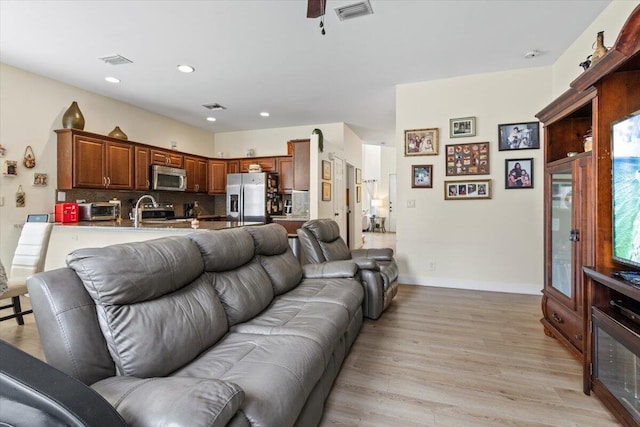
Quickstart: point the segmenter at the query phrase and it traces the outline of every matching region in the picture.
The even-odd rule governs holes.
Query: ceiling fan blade
[[[307,18],[317,18],[325,14],[326,6],[326,0],[308,0],[307,11]]]

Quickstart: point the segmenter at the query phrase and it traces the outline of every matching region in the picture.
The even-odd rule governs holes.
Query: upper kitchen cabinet
[[[277,169],[279,176],[279,186],[278,191],[281,193],[291,193],[293,186],[293,160],[291,156],[284,157],[277,157]]]
[[[209,194],[225,194],[226,192],[227,161],[223,160],[209,160],[208,163],[209,185],[208,190]]]
[[[149,174],[150,160],[150,151],[149,147],[143,146],[135,146],[134,170],[135,174],[134,183],[134,189],[137,190],[144,191],[149,190],[150,186]]]
[[[151,158],[151,165],[162,165],[170,167],[179,168],[183,168],[183,154],[178,152],[173,152],[168,150],[156,149],[152,148],[150,152]]]
[[[207,159],[198,157],[184,155],[184,167],[186,171],[187,181],[186,192],[207,193]]]
[[[263,172],[272,172],[276,171],[276,158],[272,157],[255,157],[251,158],[244,158],[239,160],[241,173],[248,173],[249,165],[254,164],[259,164],[261,167]]]
[[[119,141],[115,139],[72,129],[55,130],[58,136],[58,189],[85,188],[103,188],[129,190],[133,189],[134,175],[134,149],[132,144]]]
[[[230,174],[233,173],[240,173],[240,161],[238,160],[230,160],[226,161],[227,168],[226,169],[226,173]]]
[[[291,141],[293,146],[293,190],[300,191],[308,191],[310,187],[310,139],[305,139],[303,140],[295,140]]]

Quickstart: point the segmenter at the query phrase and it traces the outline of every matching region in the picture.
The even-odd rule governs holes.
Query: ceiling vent
[[[120,65],[132,63],[134,62],[120,55],[113,55],[115,56],[110,56],[99,58],[99,59],[104,61],[106,63],[113,65]]]
[[[365,0],[360,2],[340,7],[334,9],[340,20],[342,21],[359,17],[367,15],[374,14],[369,0]]]
[[[214,103],[210,104],[206,104],[202,106],[210,110],[226,110],[226,107],[223,106],[217,103]]]

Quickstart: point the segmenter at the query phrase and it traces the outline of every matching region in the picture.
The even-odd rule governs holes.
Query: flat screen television
[[[640,269],[640,110],[636,112],[612,123],[612,177],[613,247],[613,259],[622,264]]]

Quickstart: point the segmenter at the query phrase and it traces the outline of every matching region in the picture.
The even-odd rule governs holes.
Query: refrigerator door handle
[[[245,208],[244,203],[244,186],[242,185],[241,184],[239,193],[240,195],[240,202],[239,217],[239,221],[245,222],[244,221]]]

